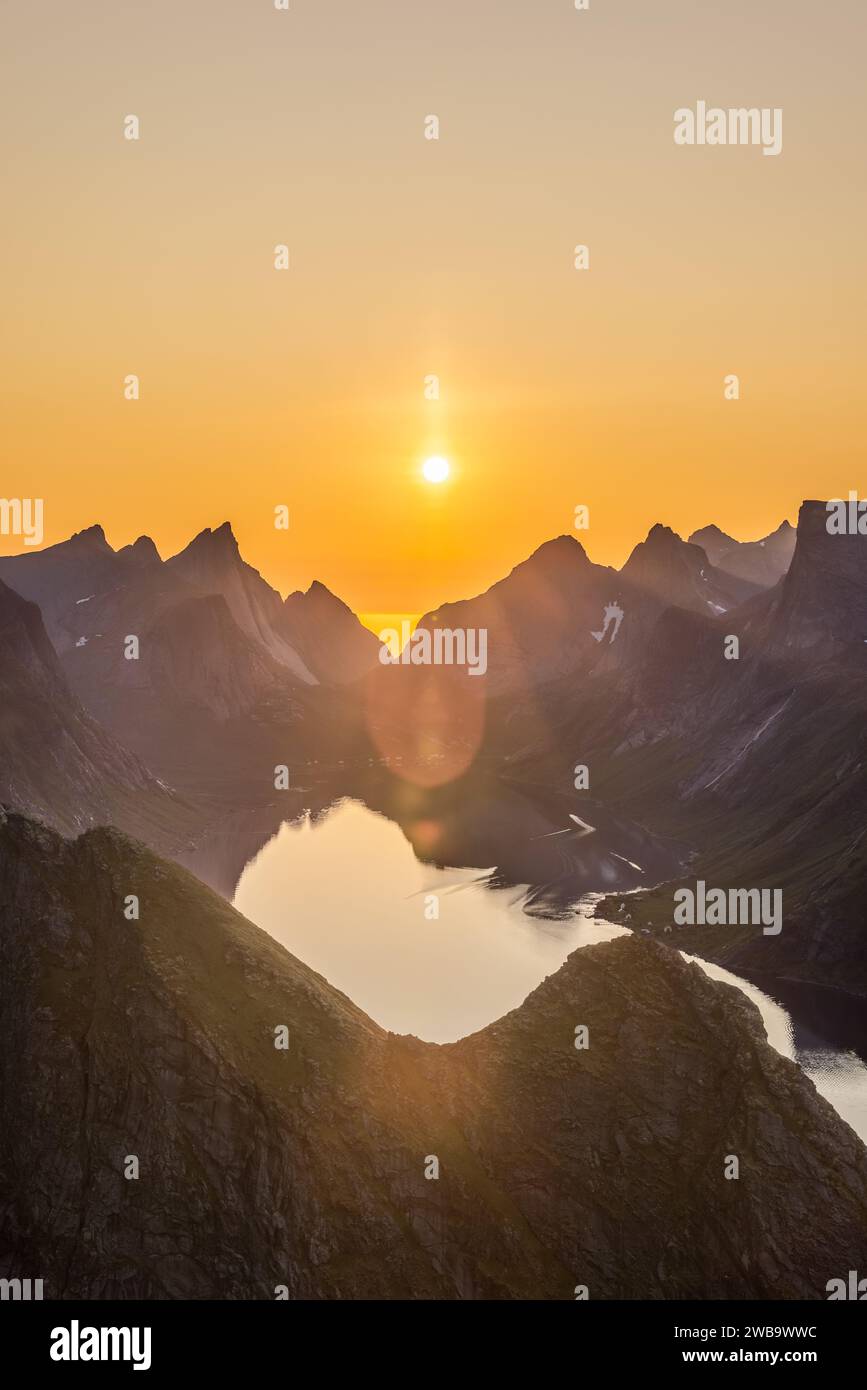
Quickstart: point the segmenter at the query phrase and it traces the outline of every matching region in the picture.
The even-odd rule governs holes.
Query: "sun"
[[[425,480],[431,483],[442,483],[449,477],[450,467],[448,460],[440,456],[432,456],[425,460],[422,467],[422,472]]]

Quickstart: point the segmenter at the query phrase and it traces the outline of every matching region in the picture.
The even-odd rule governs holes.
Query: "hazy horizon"
[[[115,546],[149,533],[163,554],[176,553],[200,528],[231,518],[244,556],[284,594],[320,578],[356,611],[419,610],[484,589],[545,540],[572,530],[575,506],[591,508],[587,550],[597,562],[619,565],[657,519],[684,535],[712,521],[739,539],[767,534],[807,496],[844,496],[858,480],[865,421],[859,358],[865,303],[862,261],[863,181],[850,177],[860,157],[859,6],[849,0],[823,10],[821,45],[807,0],[697,11],[683,0],[589,8],[443,0],[434,13],[391,0],[290,7],[152,3],[146,10],[93,1],[51,13],[16,5],[16,61],[0,99],[3,125],[22,134],[6,179],[11,208],[2,384],[8,441],[2,495],[45,498],[46,544],[100,520]],[[769,160],[757,148],[681,149],[672,140],[674,110],[703,100],[783,109],[783,151]],[[434,452],[451,460],[452,479],[439,489],[420,482],[420,463]],[[739,374],[740,400],[724,400],[723,378]],[[590,270],[573,269],[575,245],[590,246]],[[274,532],[274,506],[289,507],[289,531]],[[126,375],[140,376],[140,400],[123,399]],[[275,245],[289,246],[289,271],[274,270]],[[123,139],[128,113],[141,120],[139,141]],[[440,400],[425,399],[425,377],[440,377]],[[423,137],[428,115],[439,117],[439,140]]]
[[[413,626],[425,613],[434,611],[443,604],[476,597],[507,576],[513,568],[529,558],[539,546],[559,537],[551,536],[545,538],[524,553],[516,554],[502,572],[491,575],[479,590],[469,593],[445,592],[454,587],[444,580],[444,592],[424,609],[408,609],[398,605],[390,609],[373,609],[349,605],[362,624],[378,635],[382,629],[406,620]],[[44,539],[41,546],[25,545],[22,537],[0,534],[0,557],[23,554],[35,554],[71,539],[73,535],[97,526],[101,527],[109,546],[116,551],[140,539],[148,538],[154,541],[162,561],[166,561],[181,553],[194,539],[207,530],[213,531],[227,523],[238,540],[237,533],[229,517],[223,522],[198,528],[177,550],[165,551],[154,538],[139,531],[122,540],[113,538],[99,520],[56,540]],[[260,576],[285,599],[293,592],[306,592],[314,582],[319,582],[346,603],[346,596],[330,584],[320,572],[313,573],[308,583],[293,589],[280,588],[266,571],[259,569]],[[609,563],[595,558],[585,530],[573,533],[574,540],[581,544],[592,562],[601,565]],[[615,571],[622,568],[635,546],[647,539],[645,531],[629,545],[621,561],[611,566]],[[746,542],[764,539],[762,535],[731,536],[736,542]],[[240,557],[257,568],[239,540]],[[797,522],[797,509],[793,521],[790,517],[780,518],[780,525],[786,520],[795,529]],[[688,535],[670,527],[686,541]],[[327,565],[327,556],[323,563],[323,572]]]

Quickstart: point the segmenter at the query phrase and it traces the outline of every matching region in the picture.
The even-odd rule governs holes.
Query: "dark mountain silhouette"
[[[185,549],[164,564],[149,537],[113,552],[99,526],[37,554],[6,557],[0,565],[11,587],[44,607],[53,641],[81,700],[122,739],[151,755],[167,734],[172,746],[185,742],[190,718],[203,711],[216,720],[259,718],[261,702],[285,711],[321,680],[333,685],[355,682],[377,662],[379,644],[343,603],[318,582],[284,602],[242,557],[228,522],[215,530],[205,529]],[[139,662],[125,660],[125,642],[131,634],[140,640]],[[153,708],[129,703],[132,690],[148,695]],[[217,597],[224,604],[220,618],[218,605],[206,601]],[[171,756],[158,759],[164,767],[171,765]],[[197,630],[196,617],[204,619],[204,629]]]
[[[568,676],[577,681],[632,665],[644,650],[660,614],[672,604],[708,614],[727,612],[758,592],[759,587],[713,568],[701,548],[687,544],[668,528],[657,524],[633,552],[621,572],[592,563],[578,540],[565,535],[542,545],[510,574],[477,598],[445,604],[420,619],[419,628],[484,629],[487,633],[488,665],[487,693],[513,695]]]
[[[189,793],[221,785],[227,796],[273,787],[273,768],[315,737],[315,719],[305,726],[304,691],[314,691],[316,679],[278,629],[283,607],[280,598],[241,557],[228,525],[202,533],[178,556],[164,564],[149,537],[114,553],[98,527],[37,555],[15,556],[5,562],[10,583],[33,593],[52,615],[53,633],[68,680],[87,710],[163,779]],[[139,657],[127,659],[130,636],[138,639]],[[323,701],[326,719],[331,708]]]
[[[867,993],[867,943],[862,906],[867,890],[867,848],[863,811],[867,798],[867,537],[828,535],[824,503],[806,501],[801,508],[796,551],[789,572],[778,585],[718,619],[673,606],[659,616],[638,660],[586,690],[552,686],[537,703],[533,722],[499,715],[500,751],[512,749],[511,773],[565,788],[571,758],[591,763],[594,793],[625,814],[690,841],[698,851],[696,875],[725,886],[782,888],[785,924],[779,937],[765,937],[759,928],[687,929],[676,944],[732,966],[820,981]],[[672,922],[674,883],[639,901],[648,926],[660,931]],[[739,640],[738,660],[725,657],[731,636]]]
[[[163,563],[154,542],[149,537],[142,535],[133,544],[123,547],[116,552],[120,559],[144,567],[152,567]]]
[[[314,581],[306,592],[296,591],[287,597],[277,626],[279,631],[302,657],[306,665],[321,682],[340,684],[360,679],[376,666],[381,643],[359,620],[350,608],[318,581]]]
[[[795,549],[796,530],[785,520],[777,530],[762,539],[752,542],[739,542],[712,524],[691,534],[688,541],[703,548],[712,564],[719,569],[764,588],[769,588],[776,584],[788,570]]]
[[[705,943],[707,952],[734,965],[780,970],[867,991],[867,935],[860,926],[867,879],[861,809],[867,799],[867,738],[863,713],[867,699],[867,537],[829,535],[824,504],[803,503],[792,564],[778,584],[735,603],[750,587],[709,564],[703,550],[657,525],[619,573],[592,563],[574,537],[547,543],[484,594],[429,613],[421,625],[488,630],[488,677],[480,680],[448,668],[382,667],[374,656],[376,640],[322,584],[285,603],[241,559],[228,526],[203,533],[167,565],[145,537],[115,554],[95,527],[50,550],[1,562],[17,584],[38,595],[52,619],[67,678],[89,714],[169,785],[233,811],[272,805],[275,764],[291,766],[293,786],[309,783],[298,769],[330,766],[332,778],[383,763],[397,784],[431,789],[485,768],[558,795],[571,789],[572,768],[580,762],[592,767],[592,792],[613,811],[694,846],[700,859],[734,886],[785,885],[787,926],[779,940],[729,932]],[[32,736],[24,752],[9,742],[5,786],[24,788],[15,804],[51,815],[52,739]],[[82,801],[82,819],[71,819],[76,772],[59,788],[56,824],[91,824],[92,804]],[[293,652],[315,683],[296,678],[274,649]],[[140,660],[126,661],[123,644],[130,633],[140,637]],[[725,658],[730,636],[740,641],[739,660]],[[671,886],[657,903],[670,920]],[[103,796],[104,818],[118,820]]]
[[[837,656],[861,665],[867,654],[867,536],[856,534],[830,534],[827,528],[828,516],[825,503],[811,500],[803,502],[799,514],[796,545],[788,573],[771,592],[745,610],[747,637],[756,642],[761,641],[776,652],[797,652],[813,661]]]
[[[169,846],[191,821],[190,810],[159,785],[136,757],[125,750],[86,712],[70,690],[53,647],[47,637],[38,606],[21,598],[0,581],[0,800],[69,833],[100,822],[113,822],[146,837],[153,843]]]
[[[48,1298],[272,1298],[280,1285],[294,1298],[572,1298],[579,1283],[595,1298],[825,1298],[827,1281],[867,1261],[867,1151],[795,1065],[769,1048],[756,1010],[739,991],[713,982],[669,948],[631,937],[577,952],[507,1017],[456,1044],[438,1046],[386,1033],[336,990],[192,878],[113,830],[96,830],[71,843],[14,815],[0,823],[0,1179],[4,1196],[0,1273],[9,1278],[39,1268]],[[589,1028],[589,1050],[574,1048],[576,1019]],[[122,909],[130,893],[140,901],[139,920],[127,920]],[[739,1157],[741,1181],[723,1178],[729,1154]],[[130,1155],[140,1163],[134,1182],[123,1175]],[[282,1027],[289,1047],[274,1047]],[[438,1178],[424,1177],[436,1157]]]
[[[685,542],[669,528],[657,523],[650,531],[645,541],[636,546],[623,568],[622,575],[656,598],[663,606],[676,606],[711,615],[726,612],[757,592],[757,586],[716,569],[700,546]]]
[[[689,543],[697,545],[704,550],[707,557],[713,565],[717,565],[719,561],[727,552],[736,550],[739,544],[735,539],[723,531],[716,524],[711,524],[694,532],[687,538]]]
[[[279,594],[269,586],[259,573],[242,559],[230,524],[226,522],[215,530],[206,529],[194,538],[184,550],[166,562],[166,567],[199,593],[223,595],[232,616],[242,632],[259,643],[299,681],[314,684],[316,679],[291,645],[279,631],[283,606]]]
[[[102,527],[95,525],[58,544],[39,551],[0,558],[0,579],[23,597],[39,605],[48,634],[60,655],[78,640],[77,621],[87,603],[122,582],[126,569],[125,559],[108,545]],[[128,547],[126,559],[132,558],[132,547]]]
[[[53,643],[61,656],[97,641],[110,644],[131,634],[139,636],[174,603],[184,603],[195,596],[220,595],[239,630],[283,667],[293,683],[315,684],[314,677],[276,627],[282,616],[281,598],[242,558],[228,522],[216,530],[204,530],[181,552],[163,564],[152,540],[145,536],[116,552],[108,545],[101,527],[94,527],[44,551],[0,559],[0,577],[19,593],[40,605]],[[84,663],[75,661],[77,675]]]
[[[234,620],[225,598],[220,594],[210,594],[175,603],[147,632],[147,659],[135,665],[136,672],[148,671],[148,685],[163,698],[199,708],[221,720],[237,719],[254,709],[264,699],[277,694],[286,685],[284,669],[262,646],[245,635]]]
[[[570,673],[581,679],[607,657],[616,662],[635,641],[648,610],[657,608],[636,586],[612,569],[594,564],[576,538],[564,535],[546,543],[483,594],[467,600],[444,604],[421,618],[418,627],[432,629],[483,629],[487,634],[487,675],[484,689],[488,692],[521,692]],[[481,695],[480,677],[470,679]]]

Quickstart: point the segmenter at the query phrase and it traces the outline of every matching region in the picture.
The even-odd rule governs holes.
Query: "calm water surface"
[[[576,913],[566,920],[545,921],[526,915],[522,907],[522,889],[489,889],[486,872],[475,869],[439,869],[419,861],[400,826],[356,802],[344,801],[315,825],[310,817],[282,828],[242,873],[234,899],[236,908],[337,987],[386,1029],[437,1042],[453,1041],[480,1029],[516,1006],[578,946],[613,938],[621,929]]]
[[[611,939],[625,930],[592,916],[600,892],[579,894],[573,910],[552,920],[537,914],[537,897],[525,888],[498,886],[493,864],[470,868],[444,868],[420,861],[409,837],[397,823],[356,800],[344,799],[323,814],[305,814],[292,824],[283,824],[243,869],[232,901],[240,911],[342,991],[385,1028],[436,1042],[454,1041],[489,1024],[516,1006],[577,947]],[[847,1122],[867,1141],[867,1041],[857,1028],[840,1028],[840,995],[804,986],[784,1002],[762,987],[706,962],[696,961],[711,976],[737,985],[758,1005],[772,1046],[798,1063]],[[594,841],[591,873],[602,875],[594,887],[606,890],[612,875],[606,866],[630,863],[635,873],[642,868],[620,833],[608,830]],[[590,844],[587,835],[578,827],[563,832],[542,830],[539,839],[560,847]]]

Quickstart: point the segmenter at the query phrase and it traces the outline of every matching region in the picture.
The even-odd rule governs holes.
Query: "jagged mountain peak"
[[[34,556],[78,554],[90,553],[111,556],[115,553],[108,542],[102,525],[95,524],[74,533],[64,540],[30,553]]]
[[[733,546],[737,544],[736,540],[714,523],[712,523],[693,532],[687,539],[692,543],[704,546],[707,543],[715,543],[726,546]]]
[[[120,558],[128,559],[139,565],[148,565],[154,563],[161,564],[162,561],[154,541],[148,536],[143,535],[138,537],[136,541],[120,549],[117,553]]]
[[[104,530],[101,524],[96,523],[73,534],[69,539],[69,545],[75,542],[95,544],[106,550],[112,549],[106,538]]]
[[[280,632],[283,604],[281,597],[256,570],[242,558],[231,524],[227,521],[214,529],[206,528],[195,537],[186,548],[167,562],[167,567],[201,592],[218,592],[223,594],[235,621],[246,635],[259,642],[283,665],[305,684],[315,684],[316,680],[293,647]]]
[[[766,589],[773,587],[787,571],[794,551],[795,530],[786,519],[775,530],[755,541],[738,541],[713,524],[691,534],[690,541],[703,547],[711,563],[725,573]]]
[[[662,544],[671,545],[675,543],[688,544],[670,527],[657,521],[650,529],[645,540],[645,544]]]
[[[684,540],[668,526],[658,523],[651,528],[645,541],[639,543],[631,553],[621,573],[663,603],[694,610],[711,615],[727,611],[755,593],[758,586],[748,581],[717,569],[711,562],[706,552],[700,545]]]
[[[294,591],[287,596],[286,603],[297,601],[324,603],[338,605],[343,609],[351,611],[347,605],[324,584],[319,579],[313,579],[306,591],[299,589]]]
[[[703,547],[691,539],[686,541],[672,528],[658,521],[650,528],[644,541],[640,542],[636,545],[623,568],[624,573],[636,568],[639,560],[646,564],[650,562],[676,563],[697,571],[709,563],[709,558]]]
[[[240,556],[239,546],[230,522],[226,521],[216,528],[206,527],[195,536],[184,549],[171,559],[176,562],[184,557],[236,557]]]
[[[360,621],[350,607],[319,580],[313,580],[306,591],[297,590],[288,595],[283,605],[280,630],[320,680],[335,683],[343,683],[354,680],[375,666],[378,661],[380,642]]]
[[[568,584],[576,572],[596,569],[582,545],[573,535],[561,534],[542,543],[504,577],[496,582],[487,590],[471,599],[457,601],[474,603],[483,598],[500,594],[505,586],[512,590],[515,584],[525,580],[534,585],[540,582],[558,584],[562,582]],[[455,604],[446,604],[433,611],[439,612],[446,608],[454,608]]]
[[[297,590],[289,594],[284,603],[284,611],[288,614],[294,611],[318,614],[324,621],[330,617],[351,620],[354,624],[359,622],[357,616],[349,605],[319,580],[314,579],[305,591]]]
[[[644,541],[639,542],[632,551],[623,568],[623,574],[635,574],[640,570],[644,570],[660,561],[669,563],[673,562],[692,568],[707,563],[707,556],[700,546],[685,540],[669,526],[657,522],[650,529]]]
[[[541,543],[516,569],[520,569],[524,565],[533,565],[580,561],[590,562],[583,545],[572,535],[565,533]]]

